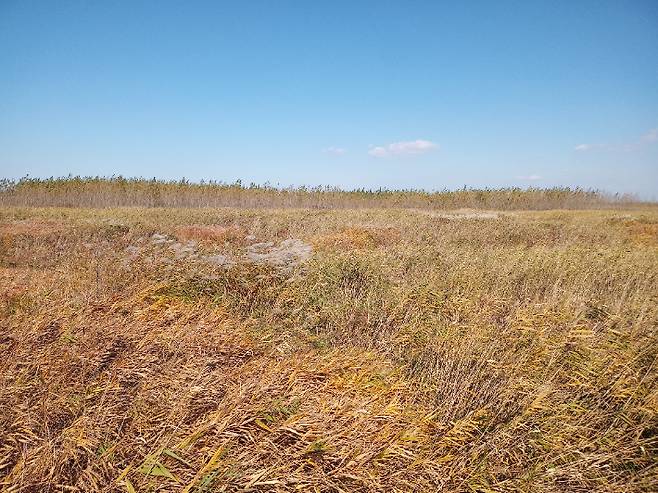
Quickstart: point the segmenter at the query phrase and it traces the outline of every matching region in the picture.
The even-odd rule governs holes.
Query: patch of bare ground
[[[498,219],[502,214],[498,211],[493,211],[465,209],[461,209],[446,211],[429,210],[419,209],[413,209],[414,213],[436,218],[451,220],[481,220]]]

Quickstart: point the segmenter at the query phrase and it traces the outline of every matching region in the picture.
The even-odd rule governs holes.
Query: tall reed
[[[464,208],[509,210],[592,209],[636,205],[640,202],[631,195],[610,194],[599,191],[565,187],[537,188],[465,189],[433,191],[406,189],[362,189],[348,190],[327,186],[308,187],[304,186],[283,188],[256,184],[245,185],[241,182],[229,183],[214,181],[195,183],[184,179],[177,181],[149,180],[141,178],[107,177],[76,177],[61,178],[23,178],[19,180],[0,180],[0,206],[82,207],[99,208],[132,206],[139,207],[175,207],[190,208],[213,207],[276,208],[398,208],[453,209]]]

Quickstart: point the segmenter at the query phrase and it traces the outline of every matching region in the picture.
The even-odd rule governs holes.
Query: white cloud
[[[539,175],[535,174],[531,174],[533,175],[527,175],[517,176],[518,181],[519,180],[528,181],[537,181],[543,179],[543,177]]]
[[[592,144],[580,144],[575,146],[574,150],[580,152],[584,152],[597,149],[613,151],[626,151],[628,152],[636,150],[646,145],[648,145],[658,141],[658,128],[653,128],[643,135],[633,141],[611,144],[604,143]]]
[[[333,147],[329,147],[322,150],[323,153],[332,155],[339,156],[343,155],[347,153],[347,149],[339,147],[335,147],[331,146]]]
[[[598,149],[604,149],[611,150],[615,148],[616,147],[611,145],[605,144],[579,144],[573,149],[576,151],[581,152],[585,152]]]
[[[438,149],[438,145],[430,141],[418,139],[414,141],[407,141],[391,143],[385,146],[376,146],[371,148],[368,152],[369,155],[376,157],[386,157],[406,155],[422,154],[433,150]]]

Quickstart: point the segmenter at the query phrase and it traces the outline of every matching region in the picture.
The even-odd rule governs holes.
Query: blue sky
[[[122,175],[126,176],[253,181],[261,183],[440,189],[467,186],[581,186],[658,197],[658,1],[485,1],[480,2],[396,1],[237,1],[123,1],[93,2],[0,0],[0,176]]]

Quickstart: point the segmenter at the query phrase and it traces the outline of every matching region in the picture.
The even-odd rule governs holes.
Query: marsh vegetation
[[[658,488],[658,372],[658,210],[654,207],[606,208],[601,209],[529,211],[499,207],[497,212],[388,208],[384,209],[44,208],[5,206],[0,211],[0,481],[5,491],[581,491],[650,492]]]

